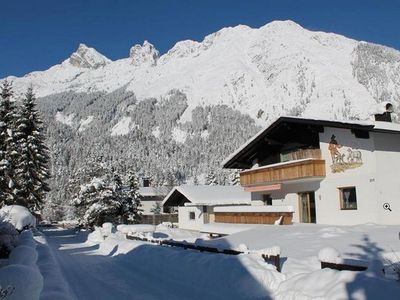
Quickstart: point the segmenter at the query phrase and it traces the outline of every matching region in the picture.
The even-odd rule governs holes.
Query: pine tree
[[[139,184],[137,176],[132,172],[129,172],[128,177],[128,183],[129,189],[128,196],[129,202],[128,200],[129,206],[128,204],[129,210],[129,214],[128,221],[132,222],[133,223],[140,223],[142,216],[143,211],[141,201],[142,196],[140,195],[139,188]]]
[[[217,185],[217,181],[216,176],[214,172],[211,172],[206,176],[205,181],[205,185]]]
[[[240,171],[238,170],[233,171],[230,175],[230,184],[234,186],[236,186],[240,185]]]
[[[50,177],[49,164],[49,151],[45,144],[45,137],[43,133],[43,125],[39,113],[36,109],[36,99],[34,94],[32,88],[28,88],[27,92],[23,100],[20,115],[17,122],[17,129],[16,136],[20,149],[19,157],[16,170],[17,182],[16,195],[18,199],[23,199],[27,202],[27,207],[33,210],[39,210],[44,200],[45,193],[50,190],[47,181]]]
[[[15,177],[15,167],[17,163],[18,155],[18,146],[16,142],[15,131],[17,115],[15,106],[11,99],[13,94],[12,89],[12,85],[8,81],[4,81],[1,87],[0,112],[0,206],[7,204],[20,204],[24,205],[24,202],[16,201],[15,195],[16,182]]]
[[[162,207],[160,202],[158,201],[156,201],[153,206],[150,210],[150,211],[156,215],[157,215],[161,214],[162,210]]]

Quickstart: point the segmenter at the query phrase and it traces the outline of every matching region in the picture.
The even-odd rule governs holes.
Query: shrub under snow
[[[0,209],[0,219],[1,219],[12,224],[16,229],[20,231],[24,229],[25,228],[31,227],[35,227],[36,225],[36,219],[30,212],[27,208],[22,206],[16,205],[10,205],[8,206],[4,206],[4,207]]]
[[[0,258],[5,257],[7,257],[10,252],[15,246],[17,242],[18,234],[14,226],[10,223],[0,219]]]

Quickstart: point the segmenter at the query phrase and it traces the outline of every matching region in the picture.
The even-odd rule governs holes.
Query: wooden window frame
[[[189,220],[191,221],[195,221],[196,218],[195,213],[196,212],[190,211],[189,212]],[[192,217],[193,215],[193,219]]]
[[[344,186],[342,187],[338,187],[339,196],[340,202],[340,209],[343,210],[358,210],[357,192],[356,186]],[[356,207],[354,208],[348,208],[344,207],[343,190],[346,189],[352,189],[354,188],[356,196],[355,197],[356,199],[355,204],[356,202]]]

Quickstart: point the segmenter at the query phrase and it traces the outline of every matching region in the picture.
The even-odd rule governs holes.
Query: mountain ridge
[[[164,97],[172,90],[179,90],[188,96],[188,108],[182,117],[183,122],[191,119],[191,112],[195,107],[215,104],[228,106],[250,115],[260,124],[282,114],[335,118],[339,117],[364,119],[368,118],[368,108],[380,101],[392,101],[397,109],[400,83],[394,78],[399,75],[398,64],[400,52],[387,47],[350,39],[337,34],[309,31],[292,21],[275,21],[258,28],[251,28],[245,25],[224,28],[207,36],[200,42],[188,40],[179,42],[166,53],[160,56],[158,51],[149,41],[132,47],[128,57],[112,61],[93,49],[83,45],[67,60],[44,71],[30,73],[20,78],[8,77],[13,83],[17,94],[21,94],[31,83],[39,97],[67,91],[80,92],[111,92],[125,86],[127,91],[134,92],[138,100]],[[388,81],[382,85],[376,77],[372,83],[365,72],[371,71],[364,68],[366,60],[374,60],[377,54],[386,57],[389,63],[383,60],[372,69],[380,69],[381,76]],[[91,54],[88,59],[82,53],[86,51]],[[391,61],[396,61],[396,66],[390,66]],[[350,115],[342,115],[347,111]],[[320,107],[327,108],[321,111]]]

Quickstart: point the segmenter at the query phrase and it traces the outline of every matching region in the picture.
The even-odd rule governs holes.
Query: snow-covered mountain
[[[367,118],[370,106],[379,101],[392,101],[397,109],[400,93],[400,52],[383,46],[353,40],[333,33],[315,32],[307,30],[292,21],[276,21],[256,29],[241,25],[223,29],[206,37],[202,42],[188,40],[179,42],[165,54],[160,56],[155,47],[146,41],[141,45],[136,45],[130,49],[128,58],[111,61],[93,49],[81,44],[76,52],[63,62],[45,71],[31,73],[21,78],[10,77],[17,92],[23,92],[29,84],[33,85],[39,97],[69,91],[88,93],[98,91],[111,92],[123,87],[133,92],[138,100],[152,97],[157,98],[165,96],[172,90],[178,90],[186,95],[188,107],[183,115],[181,121],[190,120],[192,110],[198,106],[225,104],[232,108],[248,114],[262,125],[267,120],[282,114],[286,114],[332,118]]]
[[[220,184],[229,184],[231,173],[221,168],[219,163],[265,125],[281,115],[296,115],[328,118],[363,119],[369,118],[369,108],[378,102],[390,101],[400,117],[400,52],[383,46],[353,40],[336,34],[308,31],[292,21],[276,21],[255,30],[243,25],[223,29],[206,37],[202,42],[190,41],[179,42],[163,56],[147,41],[130,49],[128,58],[111,61],[94,49],[81,44],[76,52],[60,64],[45,71],[30,73],[21,78],[9,77],[18,97],[32,84],[39,99],[38,106],[44,117],[52,160],[52,173],[50,199],[59,204],[68,203],[72,196],[70,192],[79,187],[79,172],[97,163],[110,166],[123,173],[131,169],[145,176],[152,176],[154,185],[179,184],[183,182],[201,182],[205,175],[215,174]]]

